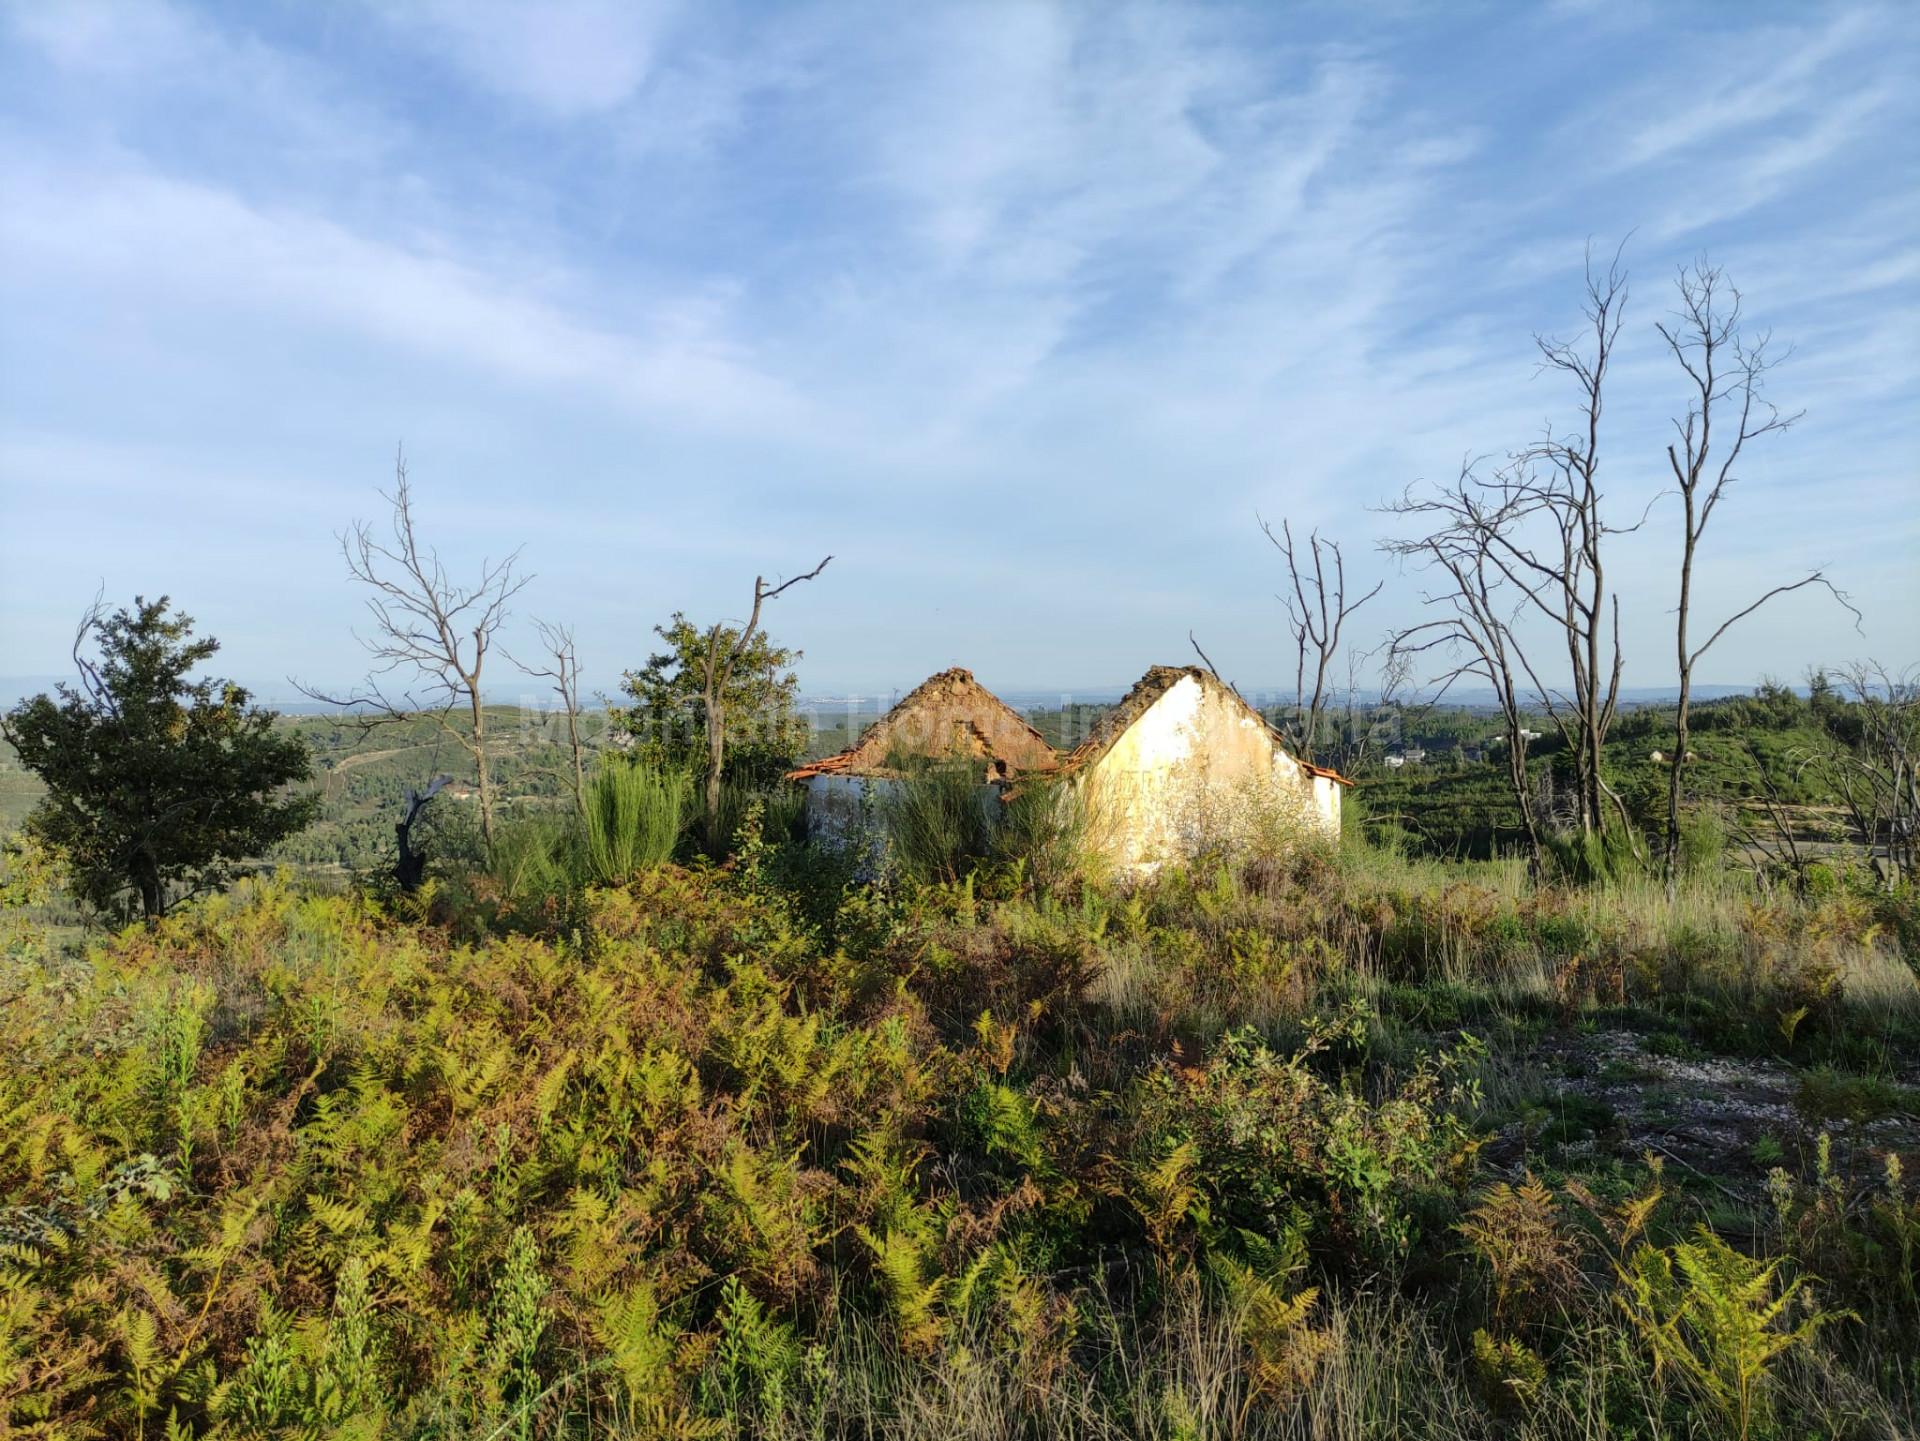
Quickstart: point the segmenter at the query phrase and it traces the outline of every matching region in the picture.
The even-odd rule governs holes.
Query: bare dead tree
[[[1578,343],[1535,336],[1543,369],[1572,379],[1578,399],[1578,425],[1567,431],[1548,430],[1542,440],[1510,455],[1504,465],[1486,472],[1478,461],[1464,465],[1452,486],[1422,496],[1411,493],[1391,510],[1425,517],[1452,537],[1442,545],[1476,557],[1518,606],[1504,621],[1506,645],[1516,674],[1523,674],[1573,758],[1576,787],[1575,819],[1584,833],[1604,831],[1609,802],[1618,813],[1631,844],[1635,835],[1623,801],[1604,780],[1604,742],[1617,713],[1622,667],[1618,596],[1608,586],[1605,564],[1608,537],[1638,530],[1645,520],[1617,527],[1607,517],[1600,475],[1605,388],[1628,294],[1618,251],[1604,273],[1596,271],[1589,254],[1585,285],[1586,341]],[[1516,633],[1521,618],[1557,634],[1567,653],[1568,679],[1564,686],[1546,685]]]
[[[1393,648],[1390,640],[1380,649],[1347,654],[1347,678],[1341,693],[1343,723],[1334,756],[1336,768],[1351,776],[1366,764],[1375,745],[1383,742],[1402,718],[1400,695],[1412,677],[1413,656]],[[1359,678],[1361,665],[1378,654],[1380,658],[1377,685],[1371,703],[1362,700]]]
[[[571,783],[576,809],[584,814],[584,745],[581,729],[581,712],[577,650],[573,628],[535,618],[534,624],[543,650],[543,662],[537,663],[513,662],[528,676],[548,680],[563,706],[571,758]]]
[[[416,529],[405,455],[396,457],[394,490],[380,493],[390,506],[391,539],[382,539],[369,522],[357,521],[337,538],[350,576],[370,590],[366,603],[373,622],[369,635],[356,634],[374,662],[362,687],[342,697],[298,687],[315,700],[390,721],[429,709],[443,730],[468,752],[476,768],[483,840],[490,849],[494,839],[494,810],[482,684],[485,660],[509,614],[509,602],[533,577],[515,574],[519,549],[497,562],[482,560],[478,583],[470,588],[454,584],[434,548],[421,542]],[[423,687],[422,698],[407,689],[389,694],[382,679],[397,674]],[[453,712],[463,704],[469,715],[464,729],[452,721]]]
[[[1354,601],[1348,602],[1344,573],[1344,560],[1339,543],[1310,531],[1307,563],[1297,554],[1288,521],[1283,520],[1279,535],[1265,519],[1255,516],[1264,534],[1285,560],[1291,591],[1281,595],[1296,648],[1296,683],[1293,742],[1303,760],[1315,760],[1323,711],[1328,697],[1328,675],[1339,650],[1345,621],[1381,591],[1381,582]],[[1309,699],[1305,683],[1311,651],[1313,684]]]
[[[1470,460],[1451,485],[1420,493],[1411,490],[1388,511],[1421,519],[1436,529],[1424,540],[1388,542],[1389,552],[1444,567],[1455,583],[1432,601],[1453,607],[1454,616],[1399,635],[1394,648],[1404,650],[1420,636],[1473,653],[1469,672],[1486,675],[1507,716],[1510,769],[1523,746],[1518,715],[1518,682],[1522,676],[1565,742],[1575,770],[1577,823],[1588,835],[1605,831],[1609,801],[1618,813],[1631,844],[1634,832],[1624,802],[1605,782],[1604,743],[1617,712],[1622,668],[1618,597],[1606,580],[1607,538],[1639,529],[1646,519],[1618,527],[1608,518],[1601,481],[1601,438],[1606,386],[1629,292],[1618,249],[1604,272],[1597,270],[1590,250],[1585,275],[1585,340],[1564,341],[1536,335],[1542,370],[1571,379],[1576,390],[1578,423],[1567,431],[1553,429],[1493,470]],[[1521,621],[1556,635],[1565,648],[1569,668],[1565,686],[1548,686],[1518,638]],[[1538,854],[1538,814],[1524,795],[1520,800]]]
[[[1677,435],[1666,452],[1682,504],[1683,530],[1676,629],[1679,687],[1675,744],[1669,777],[1665,859],[1669,895],[1677,885],[1684,758],[1688,747],[1691,689],[1697,663],[1729,629],[1780,596],[1808,587],[1821,586],[1859,619],[1859,613],[1820,569],[1773,587],[1723,621],[1698,646],[1691,645],[1692,588],[1699,545],[1714,513],[1737,478],[1736,469],[1750,443],[1786,430],[1799,420],[1803,413],[1784,414],[1762,395],[1764,380],[1777,363],[1765,333],[1750,341],[1741,333],[1742,297],[1719,268],[1697,263],[1677,275],[1678,309],[1656,328],[1687,377],[1690,389],[1686,413],[1672,421]]]
[[[1841,690],[1850,700],[1860,733],[1850,744],[1834,739],[1817,758],[1822,779],[1847,807],[1855,832],[1863,838],[1874,866],[1889,887],[1901,879],[1920,879],[1920,667],[1897,672],[1878,662],[1868,661],[1841,670]]]
[[[763,577],[756,576],[751,610],[747,622],[738,632],[730,635],[723,624],[716,622],[708,632],[702,685],[709,758],[705,789],[708,816],[718,815],[724,774],[726,713],[726,689],[741,655],[748,653],[760,622],[763,606],[795,585],[817,578],[833,558],[830,554],[810,571],[770,586]]]
[[[1608,536],[1636,531],[1644,521],[1617,527],[1607,519],[1601,482],[1601,430],[1606,384],[1629,293],[1618,250],[1604,273],[1597,272],[1589,252],[1583,309],[1588,328],[1584,343],[1535,336],[1543,368],[1572,380],[1576,392],[1578,422],[1570,431],[1552,431],[1514,457],[1482,485],[1488,555],[1504,577],[1520,590],[1534,614],[1559,630],[1569,660],[1569,684],[1564,690],[1544,685],[1528,670],[1539,696],[1574,759],[1579,825],[1594,834],[1606,828],[1606,803],[1611,800],[1632,838],[1624,804],[1605,782],[1602,764],[1604,743],[1616,714],[1623,660],[1620,644],[1618,595],[1608,588],[1605,564]]]
[[[1513,628],[1516,617],[1529,603],[1495,557],[1492,530],[1473,479],[1474,464],[1467,463],[1453,488],[1424,496],[1410,492],[1388,512],[1418,517],[1430,530],[1420,538],[1382,542],[1384,550],[1443,582],[1420,596],[1435,617],[1401,629],[1389,638],[1389,653],[1402,666],[1427,653],[1440,653],[1448,663],[1430,679],[1436,701],[1462,678],[1479,678],[1492,690],[1502,716],[1509,786],[1527,838],[1532,869],[1537,876],[1543,865],[1541,832],[1528,772],[1526,715],[1522,688],[1532,672]]]

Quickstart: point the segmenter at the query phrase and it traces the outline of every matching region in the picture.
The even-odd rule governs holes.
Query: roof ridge
[[[805,779],[818,774],[842,773],[852,769],[856,757],[869,741],[902,715],[906,713],[929,692],[945,684],[963,686],[977,693],[1025,730],[1031,739],[1052,754],[1055,749],[1026,717],[986,687],[966,667],[952,666],[930,675],[906,693],[883,714],[865,728],[851,746],[840,752],[803,765],[788,773],[787,779]]]

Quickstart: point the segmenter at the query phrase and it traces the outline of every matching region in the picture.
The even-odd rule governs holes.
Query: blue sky
[[[75,618],[93,594],[171,593],[225,644],[222,669],[268,693],[356,676],[355,607],[331,534],[377,502],[404,440],[424,525],[456,567],[522,543],[535,580],[520,610],[576,625],[590,681],[607,686],[669,611],[739,616],[754,577],[836,561],[771,615],[813,691],[886,690],[955,663],[1008,690],[1124,685],[1151,662],[1186,660],[1191,627],[1227,674],[1260,689],[1289,671],[1275,565],[1254,513],[1342,538],[1356,581],[1387,583],[1353,628],[1362,644],[1416,613],[1420,586],[1376,555],[1381,500],[1567,418],[1570,397],[1534,369],[1531,334],[1575,326],[1583,248],[1627,236],[1634,286],[1606,434],[1609,495],[1624,518],[1661,490],[1665,423],[1683,398],[1655,335],[1676,265],[1706,253],[1745,291],[1752,323],[1796,348],[1772,394],[1806,421],[1756,455],[1712,532],[1699,586],[1709,616],[1815,564],[1830,566],[1865,613],[1862,629],[1816,594],[1791,596],[1720,643],[1702,680],[1794,677],[1811,661],[1920,656],[1920,7],[1682,4],[1154,6],[640,3],[21,3],[0,6],[0,673],[60,671]],[[1615,551],[1630,686],[1670,684],[1677,510],[1667,501]]]

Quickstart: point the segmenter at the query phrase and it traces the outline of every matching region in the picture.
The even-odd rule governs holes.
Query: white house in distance
[[[788,779],[806,784],[809,833],[830,840],[853,835],[871,798],[876,801],[897,784],[902,760],[964,761],[977,766],[981,785],[1001,790],[1023,775],[1053,771],[1060,764],[1056,752],[1026,719],[977,682],[969,671],[955,667],[930,677],[868,728],[852,748],[802,766],[788,774]]]
[[[1197,667],[1152,667],[1063,764],[1064,777],[1080,788],[1088,814],[1089,841],[1119,869],[1139,873],[1256,831],[1297,824],[1322,836],[1338,837],[1341,823],[1341,788],[1352,783],[1337,773],[1293,757],[1266,719],[1210,671]]]

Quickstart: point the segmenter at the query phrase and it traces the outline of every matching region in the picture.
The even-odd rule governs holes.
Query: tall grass
[[[973,766],[964,763],[932,765],[909,772],[896,782],[882,802],[882,812],[889,831],[894,861],[902,872],[919,881],[956,882],[992,851],[992,797]]]
[[[717,807],[707,807],[703,788],[697,788],[692,795],[689,826],[692,842],[700,853],[718,863],[733,853],[750,808],[757,801],[761,808],[761,834],[768,843],[805,840],[805,791],[794,785],[781,783],[768,788],[744,780],[723,780]]]
[[[568,817],[549,815],[514,816],[500,827],[493,848],[487,858],[486,870],[507,897],[518,898],[551,893],[564,889],[575,880],[579,869],[579,839],[575,825]]]
[[[1075,785],[1059,779],[1035,777],[1024,782],[1001,807],[992,840],[993,855],[1004,863],[1022,867],[1037,890],[1054,893],[1075,881],[1100,882],[1107,869],[1091,840],[1099,832],[1102,809],[1097,793],[1087,784]]]
[[[1686,877],[1670,899],[1660,878],[1644,872],[1582,887],[1530,885],[1522,860],[1452,864],[1345,845],[1273,865],[1168,868],[1109,904],[1111,921],[1099,940],[1104,960],[1091,995],[1121,1026],[1205,1038],[1232,1024],[1252,1024],[1274,1034],[1345,986],[1375,991],[1436,985],[1485,1005],[1543,1016],[1610,1015],[1612,1024],[1656,1020],[1730,1052],[1879,1067],[1920,1031],[1920,982],[1887,899],[1848,889],[1809,902],[1768,895],[1738,872]]]
[[[638,870],[663,863],[672,857],[688,814],[691,785],[685,773],[611,760],[603,765],[587,788],[582,813],[582,864],[587,878],[600,885],[616,885],[628,879]]]
[[[855,1311],[844,1312],[792,1392],[737,1430],[666,1432],[616,1405],[575,1399],[595,1390],[585,1373],[558,1387],[538,1416],[554,1434],[637,1438],[671,1434],[758,1435],[777,1441],[843,1436],[879,1441],[1001,1441],[1013,1437],[1046,1437],[1050,1441],[1353,1441],[1374,1437],[1450,1441],[1605,1441],[1628,1434],[1669,1441],[1713,1441],[1728,1434],[1721,1417],[1696,1405],[1671,1376],[1653,1373],[1609,1328],[1588,1324],[1573,1328],[1555,1352],[1547,1383],[1518,1397],[1501,1379],[1462,1368],[1443,1320],[1389,1293],[1336,1296],[1324,1308],[1330,1354],[1309,1380],[1278,1391],[1257,1386],[1255,1334],[1240,1309],[1195,1287],[1181,1287],[1155,1324],[1144,1326],[1099,1296],[1085,1297],[1080,1342],[1060,1357],[1038,1357],[1016,1343],[1005,1326],[981,1319],[931,1358],[904,1354],[890,1330]],[[1827,1355],[1795,1356],[1783,1369],[1792,1394],[1789,1434],[1869,1438],[1902,1436],[1910,1415]],[[495,1432],[461,1432],[464,1441],[485,1441]]]

